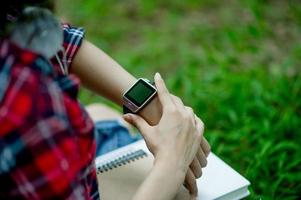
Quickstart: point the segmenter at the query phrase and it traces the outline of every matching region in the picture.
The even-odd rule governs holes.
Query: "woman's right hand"
[[[201,140],[203,136],[204,128],[204,123],[196,122],[194,113],[192,109],[183,105],[179,104],[176,105],[168,91],[163,80],[158,73],[155,76],[155,81],[158,92],[158,96],[162,106],[163,113],[160,122],[155,126],[151,126],[140,116],[132,114],[128,114],[124,115],[124,119],[138,128],[145,140],[148,147],[155,157],[155,165],[170,165],[180,170],[185,174],[187,173],[189,166],[192,162],[200,146]]]

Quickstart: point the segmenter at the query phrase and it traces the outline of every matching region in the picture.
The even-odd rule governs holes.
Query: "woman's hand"
[[[137,115],[131,114],[124,115],[124,119],[136,126],[140,131],[145,140],[148,147],[155,157],[155,165],[169,165],[174,167],[186,174],[190,165],[199,151],[203,136],[204,124],[198,119],[196,119],[192,109],[183,105],[178,102],[174,101],[172,97],[169,93],[162,78],[156,73],[155,80],[156,86],[158,90],[158,96],[161,103],[163,112],[160,120],[158,124],[154,126],[150,126],[144,119]],[[184,183],[184,176],[182,181]]]

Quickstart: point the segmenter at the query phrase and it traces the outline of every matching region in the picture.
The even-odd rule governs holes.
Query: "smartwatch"
[[[128,113],[136,113],[138,112],[146,106],[156,95],[157,94],[157,90],[155,86],[148,80],[143,78],[139,78],[134,84],[134,85],[129,88],[123,95],[123,111],[125,114]]]

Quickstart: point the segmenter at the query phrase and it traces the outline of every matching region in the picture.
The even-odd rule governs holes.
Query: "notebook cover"
[[[100,195],[102,200],[130,200],[138,188],[149,173],[152,167],[153,161],[153,157],[146,148],[144,141],[139,141],[132,144],[107,154],[96,159],[96,167],[100,166],[109,161],[111,161],[124,154],[142,149],[147,152],[147,156],[135,160],[102,173],[98,173],[98,178]],[[234,196],[232,199],[239,199],[249,194],[247,189],[246,189],[247,193],[241,193],[240,196],[235,196],[235,193],[239,189],[247,188],[250,183],[243,177],[220,159],[212,153],[208,157],[208,163],[207,167],[203,169],[203,174],[201,178],[197,180],[198,189],[199,189],[198,199],[206,200],[213,199],[223,199],[223,197],[230,196],[232,192]],[[183,200],[190,199],[188,191],[183,187],[181,187],[175,199],[178,200]]]

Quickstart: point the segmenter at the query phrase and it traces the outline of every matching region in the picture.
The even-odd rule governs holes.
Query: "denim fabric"
[[[96,157],[126,145],[134,142],[142,138],[140,135],[134,136],[130,135],[130,134],[127,128],[121,123],[117,120],[106,120],[102,121],[99,121],[95,122],[95,129],[96,151]]]

